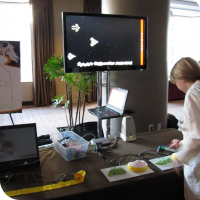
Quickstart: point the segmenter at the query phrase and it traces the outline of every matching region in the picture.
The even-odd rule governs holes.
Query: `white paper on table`
[[[181,162],[180,164],[177,163],[179,162],[177,162],[170,156],[164,156],[166,157],[161,157],[153,159],[148,160],[155,165],[163,171],[166,170],[171,169],[175,167],[182,166]],[[165,165],[159,165],[155,164],[155,163],[164,158],[170,157],[168,158],[170,158],[174,161]]]
[[[126,172],[125,174],[119,175],[114,175],[111,177],[108,176],[108,172],[112,169],[115,167],[113,167],[102,169],[101,170],[102,172],[110,182],[118,181],[121,180],[135,177],[147,174],[153,173],[154,171],[148,167],[146,171],[142,172],[137,172],[139,173],[134,172],[129,169],[128,169],[127,165],[123,165],[119,166],[116,166],[117,169],[119,167],[123,168]]]

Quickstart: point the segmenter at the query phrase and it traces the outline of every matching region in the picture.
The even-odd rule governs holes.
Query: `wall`
[[[32,102],[33,100],[33,82],[21,82],[22,97],[22,102]]]
[[[167,89],[168,85],[167,78],[167,34],[169,14],[169,1],[167,0],[129,0],[102,0],[102,13],[107,14],[120,14],[124,15],[147,16],[148,18],[148,70],[144,71],[129,71],[111,72],[111,85],[128,89],[129,91],[128,98],[126,106],[132,108],[136,113],[132,114],[136,127],[136,132],[139,133],[148,131],[148,125],[153,124],[157,130],[157,124],[161,122],[162,128],[166,128],[167,116]],[[120,119],[111,119],[111,133],[118,133],[120,130]]]

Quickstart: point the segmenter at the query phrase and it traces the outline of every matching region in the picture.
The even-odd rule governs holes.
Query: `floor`
[[[55,108],[50,108],[50,106],[45,106],[47,107],[23,107],[22,112],[23,113],[15,113],[11,114],[14,124],[37,123],[37,132],[38,136],[48,134],[54,134],[56,131],[56,127],[60,127],[67,126],[66,118],[64,109],[60,106],[59,106]],[[168,113],[175,115],[178,119],[182,117],[183,113],[183,100],[178,100],[180,101],[170,101],[168,104]],[[93,108],[97,106],[96,102],[94,103],[88,103],[86,104],[86,108],[84,122],[95,121],[97,121],[97,118],[89,113],[87,110],[89,108]],[[8,125],[12,125],[12,122],[9,115],[7,114],[1,114],[0,117],[0,126]]]
[[[177,119],[181,120],[183,117],[183,108],[184,100],[178,100],[174,101],[169,101],[168,104],[168,113],[173,114]]]
[[[56,129],[56,127],[60,127],[67,126],[65,111],[61,106],[59,106],[55,108],[50,108],[50,106],[40,107],[27,106],[22,108],[22,113],[12,113],[11,116],[13,120],[14,124],[15,124],[36,123],[37,129],[37,134],[38,136],[48,134],[52,135],[51,134],[55,133]],[[97,105],[96,101],[95,103],[87,103],[86,106],[85,113],[84,122],[95,121],[97,121],[97,118],[89,113],[87,110],[89,108],[93,108],[97,106]],[[11,125],[12,125],[12,122],[10,117],[9,114],[0,114],[0,126]],[[76,109],[74,107],[73,113],[76,113]]]

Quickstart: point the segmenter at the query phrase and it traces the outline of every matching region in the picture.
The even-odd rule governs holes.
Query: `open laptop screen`
[[[0,170],[12,169],[17,168],[24,167],[32,165],[39,164],[39,155],[38,151],[37,138],[36,125],[37,124],[34,123],[30,124],[13,125],[9,126],[0,126]]]
[[[120,88],[114,87],[112,87],[110,91],[109,97],[108,100],[107,107],[115,111],[121,113],[119,114],[123,114],[124,112],[124,108],[126,103],[128,92],[128,90]]]

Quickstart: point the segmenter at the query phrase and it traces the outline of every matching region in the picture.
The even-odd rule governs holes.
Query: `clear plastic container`
[[[83,138],[72,131],[60,132],[58,130],[57,134],[58,134],[56,138],[53,142],[54,149],[67,161],[69,161],[81,158],[86,157],[87,150],[88,148],[89,142],[87,141]],[[63,138],[68,138],[63,140],[62,140]],[[63,141],[58,141],[61,140]]]

